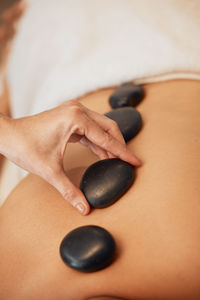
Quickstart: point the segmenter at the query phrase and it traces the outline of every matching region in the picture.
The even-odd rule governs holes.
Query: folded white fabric
[[[75,98],[88,92],[100,88],[115,85],[128,80],[134,80],[139,83],[143,83],[175,78],[187,78],[200,79],[200,0],[77,0],[62,0],[56,1],[42,0],[38,1],[29,0],[30,6],[22,22],[18,36],[15,42],[9,68],[9,80],[11,85],[13,112],[15,117],[33,114],[51,107],[71,98]]]
[[[116,85],[126,81],[133,80],[137,83],[144,83],[169,79],[183,78],[192,79],[200,79],[200,0],[194,0],[63,0],[55,1],[43,0],[29,0],[29,7],[21,23],[19,33],[15,41],[9,65],[8,77],[11,90],[13,116],[18,117],[29,115],[51,108],[69,99],[75,98],[95,89]]]

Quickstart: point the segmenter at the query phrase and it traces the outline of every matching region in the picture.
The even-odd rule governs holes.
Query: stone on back
[[[124,138],[125,142],[127,142],[136,136],[137,134],[140,130],[142,126],[142,119],[140,113],[135,109],[131,107],[124,107],[122,108],[118,108],[111,111],[105,114],[107,117],[113,120],[117,123],[122,134]]]
[[[132,82],[126,82],[116,88],[115,92],[111,94],[110,99],[109,97],[109,102],[112,108],[119,108],[123,107],[130,106],[134,107],[138,105],[144,97],[144,91],[142,87],[138,85],[136,85]]]
[[[96,208],[104,208],[109,206],[116,202],[129,188],[132,184],[135,178],[134,167],[128,163],[117,158],[109,159],[101,160],[95,163],[88,167],[82,177],[80,188],[85,196],[91,207]]]
[[[92,272],[100,270],[108,266],[112,261],[114,257],[115,251],[115,243],[113,238],[109,232],[101,227],[93,225],[83,226],[75,229],[66,235],[63,240],[60,247],[60,253],[63,260],[68,266],[74,269],[84,272]]]

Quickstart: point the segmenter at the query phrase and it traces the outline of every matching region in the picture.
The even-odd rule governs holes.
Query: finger
[[[72,143],[79,142],[84,146],[89,148],[92,152],[98,156],[99,156],[100,159],[112,158],[116,157],[114,155],[93,144],[89,141],[88,140],[86,137],[78,135],[79,134],[72,134],[68,141]]]
[[[86,121],[85,128],[85,135],[89,141],[114,155],[119,158],[130,163],[131,164],[136,166],[140,166],[141,165],[141,161],[127,149],[126,145],[125,145],[121,143],[110,135],[110,134],[106,132],[91,119],[87,119]]]
[[[62,154],[69,140],[71,135],[75,133],[86,137],[89,141],[103,149],[108,152],[110,152],[117,157],[132,164],[132,165],[139,166],[141,165],[141,161],[128,150],[125,144],[122,144],[111,135],[105,131],[91,118],[83,111],[83,106],[82,106],[76,102],[71,102],[65,107],[70,107],[71,104],[71,108],[70,116],[73,121],[70,126],[70,130],[65,134],[64,141],[61,153]]]
[[[89,148],[90,148],[91,151],[98,156],[101,160],[105,159],[110,158],[107,152],[98,146],[97,146],[89,141],[84,137],[83,136],[80,140],[80,143],[85,146]]]
[[[85,111],[89,116],[91,118],[96,122],[97,122],[99,126],[103,128],[104,130],[105,131],[110,134],[117,140],[123,144],[125,144],[125,142],[120,130],[116,122],[112,120],[105,116],[95,112],[84,107]]]
[[[69,179],[64,172],[65,171],[61,171],[57,174],[53,173],[52,176],[49,176],[47,181],[55,187],[61,194],[64,198],[66,200],[74,207],[83,215],[87,215],[90,211],[90,207],[89,204],[83,194]]]
[[[108,153],[108,157],[111,158],[116,158],[116,156],[109,152],[106,153]]]

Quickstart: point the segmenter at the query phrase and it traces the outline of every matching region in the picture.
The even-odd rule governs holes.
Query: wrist
[[[24,126],[23,118],[19,119],[13,119],[2,114],[0,114],[0,154],[1,154],[14,163],[20,167],[26,169],[27,171],[27,161],[29,160],[28,153],[29,153],[28,148],[28,142],[27,144],[28,137],[26,137],[26,130],[24,130],[26,123]]]

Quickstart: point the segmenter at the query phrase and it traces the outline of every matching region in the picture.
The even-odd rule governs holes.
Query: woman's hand
[[[15,35],[17,27],[17,24],[20,18],[23,14],[25,10],[27,4],[23,1],[21,1],[16,3],[11,7],[7,8],[0,17],[0,61],[1,69],[5,67],[5,66],[10,49],[12,40]]]
[[[101,159],[117,157],[139,167],[141,163],[132,153],[128,151],[123,138],[117,125],[114,121],[106,117],[88,109],[77,101],[71,100],[51,110],[43,112],[34,116],[17,119],[10,119],[9,123],[11,126],[11,133],[7,136],[6,147],[3,154],[15,163],[28,171],[40,176],[55,187],[63,196],[67,200],[83,214],[85,215],[89,213],[90,208],[88,203],[81,191],[75,186],[72,183],[66,175],[63,168],[63,158],[66,147],[69,142],[78,142],[90,148]]]

